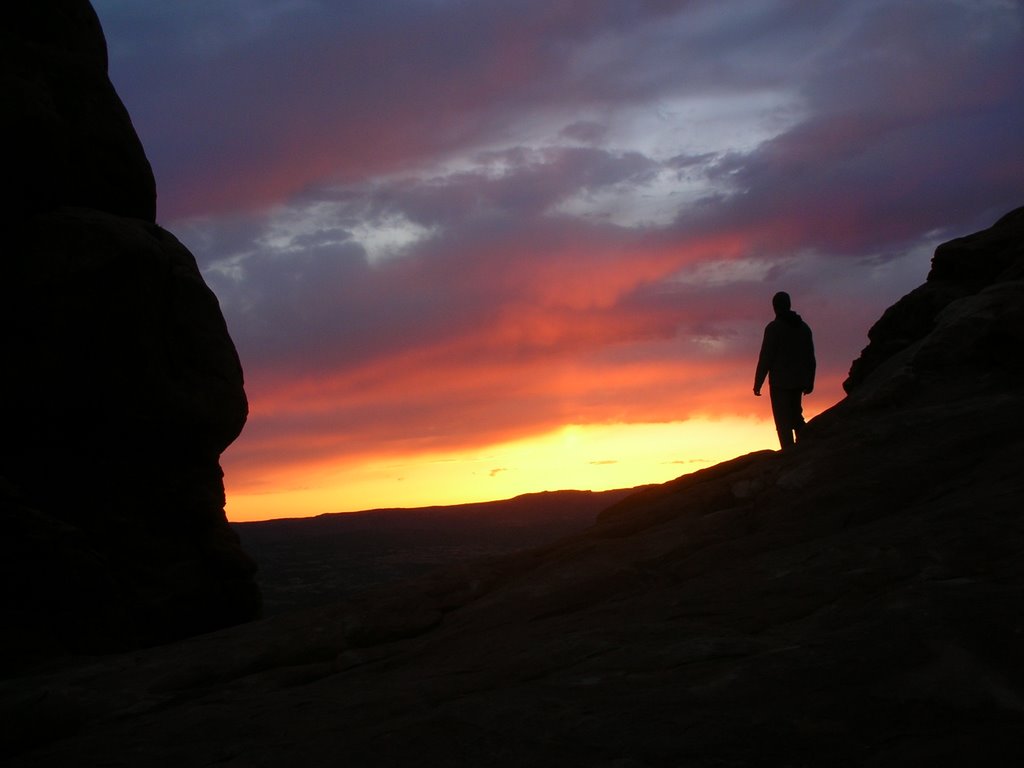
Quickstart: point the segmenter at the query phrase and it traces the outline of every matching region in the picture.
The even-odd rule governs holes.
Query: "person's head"
[[[773,296],[772,302],[773,308],[776,314],[783,314],[791,309],[791,300],[788,293],[781,291]]]

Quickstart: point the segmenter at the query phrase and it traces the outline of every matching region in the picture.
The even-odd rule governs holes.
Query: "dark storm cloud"
[[[1024,70],[1020,7],[1002,3],[867,3],[868,11],[847,18],[847,25],[826,54],[819,53],[804,71],[800,90],[806,100],[807,119],[750,154],[720,158],[709,170],[738,193],[698,212],[682,212],[682,223],[716,228],[745,227],[762,231],[764,248],[789,249],[799,247],[857,254],[904,246],[936,228],[953,233],[986,225],[1023,193],[1024,145],[1010,137],[1024,134],[1024,107],[1016,74]]]
[[[632,26],[646,14],[666,11],[653,5],[604,2],[427,3],[410,0],[403,3],[359,3],[269,2],[137,7],[97,2],[110,36],[115,80],[136,121],[161,181],[165,215],[269,201],[273,196],[295,192],[325,173],[344,179],[397,167],[427,153],[446,151],[483,138],[510,114],[536,105],[565,102],[572,53],[589,38]],[[586,73],[577,98],[585,102],[600,73]]]

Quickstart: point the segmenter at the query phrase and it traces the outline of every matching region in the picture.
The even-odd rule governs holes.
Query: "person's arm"
[[[807,349],[809,357],[808,364],[808,380],[807,385],[803,392],[805,395],[809,395],[813,392],[816,372],[816,361],[813,340],[813,335],[809,326],[807,326]]]
[[[769,370],[775,351],[776,340],[774,330],[771,323],[765,329],[755,374],[753,391],[756,396],[760,396],[762,387]]]

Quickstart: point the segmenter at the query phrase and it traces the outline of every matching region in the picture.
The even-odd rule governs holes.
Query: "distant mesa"
[[[4,9],[2,88],[6,111],[3,148],[5,181],[3,277],[0,281],[0,346],[5,357],[0,383],[0,509],[3,531],[0,573],[6,614],[2,656],[9,664],[66,652],[98,652],[166,641],[249,619],[258,614],[260,601],[251,563],[226,521],[219,455],[241,430],[248,414],[241,367],[218,305],[186,247],[154,223],[156,198],[153,174],[128,115],[107,77],[106,45],[96,15],[87,0],[15,4]]]

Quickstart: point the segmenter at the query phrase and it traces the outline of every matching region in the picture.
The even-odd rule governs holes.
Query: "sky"
[[[1024,200],[1024,3],[1009,0],[465,0],[93,0],[108,40],[111,78],[130,113],[157,176],[159,222],[190,248],[221,305],[244,368],[251,415],[243,434],[223,455],[229,519],[237,521],[386,507],[461,503],[566,488],[601,490],[661,482],[748,451],[778,447],[767,401],[751,393],[754,364],[774,292],[785,289],[814,332],[819,381],[804,405],[809,417],[843,398],[842,382],[883,310],[925,279],[936,244],[989,226]]]

